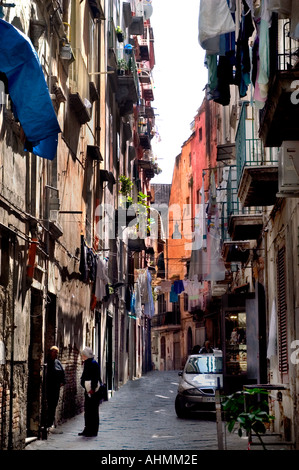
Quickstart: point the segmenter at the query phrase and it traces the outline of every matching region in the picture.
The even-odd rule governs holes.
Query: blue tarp
[[[52,103],[47,85],[38,56],[29,38],[11,24],[1,19],[0,20],[0,71],[6,74],[8,81],[8,91],[12,100],[16,117],[20,122],[26,136],[27,142],[25,150],[31,151],[35,154],[44,158],[51,160],[55,157],[57,149],[58,137],[60,129]]]

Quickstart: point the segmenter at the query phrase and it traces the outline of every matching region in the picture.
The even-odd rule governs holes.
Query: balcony
[[[144,67],[142,64],[138,63],[137,64],[138,70],[138,74],[140,83],[145,84],[151,84],[152,80],[151,71],[148,67]]]
[[[147,102],[154,101],[154,98],[153,89],[151,85],[145,85],[147,86],[142,86],[142,98]]]
[[[126,63],[124,70],[119,69],[117,77],[117,85],[116,100],[118,104],[120,111],[120,115],[131,114],[133,111],[133,105],[138,103],[140,94],[138,76],[134,53],[133,52],[127,57],[120,60],[122,64]]]
[[[150,179],[154,177],[155,175],[155,167],[153,162],[148,160],[140,159],[138,161],[138,165],[141,170],[142,168],[145,178]]]
[[[151,147],[151,128],[150,123],[147,118],[141,116],[138,123],[138,132],[140,145],[142,146],[144,150],[149,150]]]
[[[217,145],[217,161],[220,162],[218,161],[234,160],[235,158],[235,144],[229,143],[225,144],[221,144]]]
[[[254,110],[250,107],[248,102],[243,102],[242,105],[239,122],[236,135],[236,157],[237,179],[238,196],[242,205],[245,207],[274,205],[276,198],[276,194],[278,190],[278,159],[276,149],[266,149],[263,145],[261,140],[257,137],[256,124]]]
[[[148,22],[146,22],[148,21],[144,22],[144,27],[143,32],[141,36],[138,36],[138,46],[139,52],[138,57],[138,61],[143,62],[149,62],[152,69],[154,61],[153,41],[154,43],[153,31]]]
[[[153,316],[151,324],[152,328],[160,329],[169,331],[174,330],[179,330],[181,325],[180,314],[179,310],[176,310],[178,311],[161,313]]]
[[[298,58],[299,56],[299,42],[291,39],[288,35],[289,31],[289,22],[284,20],[278,20],[275,26],[276,37],[282,38],[278,43],[277,49],[271,54],[273,66],[271,76],[267,100],[261,115],[259,134],[265,147],[280,147],[283,141],[298,140],[299,126],[299,113],[298,92],[294,91],[299,88],[296,82],[299,78]]]
[[[263,219],[262,212],[260,207],[243,207],[238,197],[237,184],[237,170],[236,166],[230,166],[229,171],[226,189],[226,194],[223,198],[221,214],[222,238],[223,244],[222,255],[225,262],[239,262],[246,263],[249,257],[250,250],[256,245],[256,241],[259,237],[263,226]]]

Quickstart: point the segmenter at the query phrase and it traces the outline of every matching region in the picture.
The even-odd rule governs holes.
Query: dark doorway
[[[42,405],[41,401],[42,393],[42,376],[41,372],[42,368],[42,325],[43,321],[42,308],[42,292],[32,288],[31,297],[30,328],[30,343],[28,357],[28,386],[27,409],[27,436],[30,437],[39,435],[41,423]]]
[[[106,366],[107,380],[107,384],[108,390],[113,390],[113,362],[112,351],[113,337],[112,333],[113,327],[112,318],[108,313],[107,318],[107,336],[106,341],[107,349],[106,354],[107,362]]]

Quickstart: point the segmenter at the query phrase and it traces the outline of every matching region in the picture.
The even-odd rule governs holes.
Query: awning
[[[61,132],[51,100],[47,85],[38,56],[29,38],[11,24],[1,19],[0,20],[0,71],[4,73],[7,77],[8,83],[8,91],[13,103],[15,116],[20,122],[25,134],[27,141],[25,147],[25,151],[30,151],[41,157],[51,160],[55,157],[57,149],[58,137],[58,133]]]

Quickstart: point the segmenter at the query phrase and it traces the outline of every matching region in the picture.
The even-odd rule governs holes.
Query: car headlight
[[[189,388],[191,389],[187,389],[183,391],[183,394],[186,395],[190,395],[194,396],[198,395],[202,395],[202,391],[198,389],[194,388]]]

